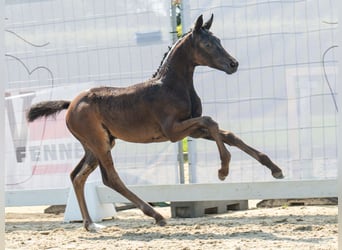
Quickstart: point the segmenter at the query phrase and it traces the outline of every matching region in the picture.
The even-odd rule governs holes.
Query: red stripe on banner
[[[66,164],[56,164],[52,165],[43,165],[33,166],[34,172],[33,170],[33,175],[49,175],[61,173],[68,173],[68,174],[72,171],[73,167],[73,166]]]
[[[64,138],[68,138],[72,136],[71,134],[66,127],[65,118],[66,111],[65,110],[61,112],[55,117],[42,118],[35,121],[31,123],[29,123],[29,140],[33,141],[37,141],[52,139]]]

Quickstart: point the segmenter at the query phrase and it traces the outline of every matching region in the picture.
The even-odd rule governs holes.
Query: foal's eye
[[[206,48],[210,48],[211,46],[211,44],[210,43],[206,43],[205,46]]]

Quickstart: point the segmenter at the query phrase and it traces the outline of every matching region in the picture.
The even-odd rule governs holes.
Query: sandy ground
[[[160,227],[153,224],[153,220],[145,216],[138,210],[134,209],[118,212],[114,219],[100,223],[107,227],[99,233],[89,233],[84,230],[81,223],[63,223],[63,214],[58,215],[44,214],[42,209],[38,211],[31,208],[12,208],[6,209],[6,249],[124,249],[179,249],[183,250],[198,249],[232,249],[236,250],[255,249],[337,249],[338,228],[337,219],[338,210],[336,206],[297,206],[293,207],[265,208],[230,212],[219,215],[209,215],[204,217],[191,219],[176,219],[170,218],[170,208],[157,208],[168,220],[168,226]]]

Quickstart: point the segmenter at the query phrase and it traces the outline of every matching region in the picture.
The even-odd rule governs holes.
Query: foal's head
[[[198,17],[191,34],[193,42],[194,50],[194,56],[195,64],[198,65],[208,66],[225,72],[228,74],[231,74],[237,71],[238,65],[237,60],[230,55],[222,46],[220,40],[212,34],[209,30],[212,24],[213,20],[213,14],[207,22],[203,24],[203,19],[202,15]]]

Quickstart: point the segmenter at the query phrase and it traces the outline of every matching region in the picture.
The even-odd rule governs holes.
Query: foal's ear
[[[194,26],[194,31],[200,31],[201,27],[202,29],[203,21],[203,17],[201,14],[197,19]]]
[[[210,19],[203,25],[203,28],[207,29],[208,30],[209,30],[211,26],[213,21],[213,16],[215,15],[212,14]]]

